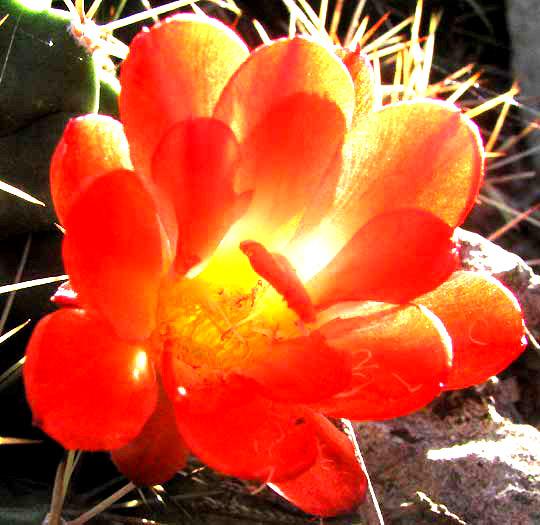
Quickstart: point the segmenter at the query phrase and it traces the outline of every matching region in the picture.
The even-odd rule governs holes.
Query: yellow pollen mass
[[[268,351],[273,341],[298,335],[297,316],[289,309],[284,301],[266,282],[259,278],[240,290],[235,285],[224,286],[206,281],[202,274],[192,279],[182,278],[175,282],[167,282],[162,286],[158,311],[158,324],[152,338],[153,351],[159,355],[164,350],[170,351],[185,363],[195,367],[204,366],[223,370],[227,370],[246,363],[255,353]]]

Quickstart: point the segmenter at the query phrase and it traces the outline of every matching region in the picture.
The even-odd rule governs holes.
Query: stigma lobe
[[[309,295],[291,263],[285,256],[279,253],[271,253],[260,243],[250,240],[243,240],[239,246],[240,250],[248,257],[250,264],[255,272],[269,283],[285,300],[288,306],[299,316],[301,320],[308,323],[315,321],[315,310]]]

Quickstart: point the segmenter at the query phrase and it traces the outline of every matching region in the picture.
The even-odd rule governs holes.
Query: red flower
[[[161,483],[184,465],[188,447],[205,462],[228,475],[264,481],[308,512],[329,516],[352,508],[364,498],[365,480],[351,444],[324,416],[361,420],[391,418],[419,409],[446,388],[459,388],[483,381],[509,364],[522,350],[523,320],[516,299],[493,278],[458,271],[453,229],[463,222],[477,196],[483,173],[483,152],[477,128],[451,104],[429,99],[374,108],[374,86],[369,66],[355,52],[342,61],[332,52],[306,37],[277,40],[250,53],[234,33],[215,20],[181,14],[137,35],[121,70],[121,122],[94,114],[70,121],[51,163],[51,188],[58,216],[66,228],[63,254],[71,285],[77,294],[76,307],[61,309],[39,322],[28,347],[24,376],[27,394],[37,424],[67,448],[110,450],[119,468],[138,483]],[[65,291],[59,297],[68,303],[75,303]]]

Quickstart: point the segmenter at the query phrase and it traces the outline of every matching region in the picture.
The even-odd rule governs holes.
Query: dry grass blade
[[[69,521],[66,525],[82,525],[102,512],[109,507],[114,503],[137,487],[131,482],[126,485],[107,498],[90,510],[86,512],[74,520]]]
[[[517,102],[513,97],[520,92],[517,87],[512,87],[510,90],[496,97],[492,98],[477,106],[465,112],[466,116],[472,119],[485,112],[492,109],[500,104],[507,103],[514,106],[518,106]]]
[[[150,10],[146,10],[139,13],[109,22],[100,26],[101,30],[105,32],[111,32],[122,27],[155,17],[156,16],[173,10],[182,8],[192,4],[192,1],[186,0],[178,0]]]
[[[16,274],[14,281],[15,283],[19,283],[22,277],[22,274],[26,265],[29,253],[32,238],[32,234],[29,234],[26,241]],[[0,317],[0,334],[2,334],[14,300],[15,298],[16,291],[12,291],[9,296],[6,302]]]
[[[389,17],[389,13],[384,14],[372,27],[363,34],[361,39],[353,45],[363,48],[365,43],[372,37],[379,28]]]
[[[38,444],[43,442],[40,440],[33,440],[29,439],[19,438],[6,437],[0,436],[0,446],[9,445],[34,444]]]
[[[510,136],[496,151],[502,152],[506,151],[528,136],[532,132],[538,132],[540,128],[540,118],[530,123],[521,131],[518,134]]]
[[[508,231],[516,226],[521,222],[527,218],[534,212],[540,208],[540,203],[539,203],[518,215],[513,219],[503,226],[488,236],[487,239],[491,241],[495,241],[496,240],[503,235]]]
[[[0,294],[9,293],[13,291],[32,287],[37,286],[48,284],[55,282],[63,281],[68,280],[69,277],[66,275],[57,276],[37,279],[32,280],[8,285],[0,286]]]
[[[4,191],[24,200],[34,204],[42,206],[46,206],[45,203],[39,200],[19,189],[7,183],[0,181],[0,190]]]
[[[23,357],[13,365],[10,368],[0,375],[0,390],[3,390],[19,377],[21,370],[26,358]]]
[[[501,132],[503,126],[505,122],[511,105],[509,100],[505,100],[502,108],[496,123],[494,127],[486,144],[485,149],[487,152],[491,152]],[[517,86],[518,85],[514,84],[512,89],[517,90]]]
[[[490,176],[488,180],[489,184],[500,184],[518,180],[529,179],[536,177],[537,175],[536,171],[525,171],[523,172],[518,172],[508,175],[494,176]]]
[[[482,202],[494,207],[505,213],[515,216],[518,216],[524,213],[517,210],[506,204],[501,200],[490,198],[482,194],[479,198],[480,202]],[[529,223],[536,227],[540,228],[540,221],[528,216],[520,218],[521,220]]]
[[[356,7],[352,18],[347,31],[344,42],[344,47],[348,47],[352,48],[352,41],[358,26],[361,14],[365,6],[367,0],[359,0]]]
[[[454,84],[455,90],[452,95],[447,98],[448,101],[452,103],[456,103],[459,98],[472,87],[476,85],[478,81],[482,74],[482,71],[477,72],[465,81]]]
[[[366,501],[362,506],[360,512],[367,522],[367,525],[384,525],[384,521],[369,474],[355,435],[354,429],[350,421],[346,419],[341,419],[340,421],[343,426],[343,430],[353,444],[356,456],[366,477],[368,487],[368,491]]]
[[[30,322],[30,318],[24,322],[5,333],[0,336],[0,344],[2,343],[14,335],[26,326]],[[0,385],[1,383],[1,377],[0,375]]]
[[[262,25],[258,20],[254,19],[252,23],[263,43],[268,44],[271,40],[269,36],[266,31]]]
[[[540,145],[532,147],[521,152],[507,157],[499,161],[491,163],[488,169],[492,170],[514,163],[518,160],[535,154],[540,151]]]
[[[332,41],[324,31],[322,32],[315,26],[308,15],[292,0],[283,0],[283,2],[289,11],[290,15],[294,16],[297,21],[297,26],[299,22],[301,24],[300,29],[303,25],[305,32],[314,37],[320,37],[319,40],[327,45],[332,45]]]
[[[415,17],[411,16],[396,25],[391,29],[386,32],[381,36],[374,40],[364,47],[364,51],[369,52],[370,48],[379,48],[383,47],[388,44],[394,36],[398,35],[401,31],[413,22],[414,18]],[[402,40],[402,38],[399,39]]]
[[[337,32],[340,20],[341,20],[342,13],[344,2],[344,0],[337,0],[334,10],[331,22],[329,33],[330,39],[333,41],[337,41]]]

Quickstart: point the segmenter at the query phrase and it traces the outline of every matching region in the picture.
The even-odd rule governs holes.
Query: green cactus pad
[[[78,43],[70,32],[71,16],[69,12],[52,9],[35,10],[47,5],[46,1],[34,0],[23,3],[13,0],[0,0],[0,17],[9,16],[0,27],[0,128],[0,136],[4,136],[24,127],[33,121],[58,112],[69,112],[82,114],[96,111],[99,97],[99,80],[96,66],[90,52]]]

